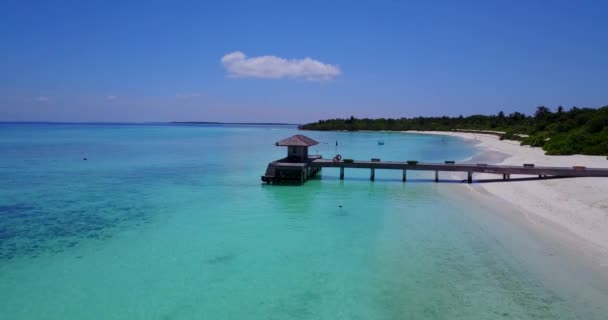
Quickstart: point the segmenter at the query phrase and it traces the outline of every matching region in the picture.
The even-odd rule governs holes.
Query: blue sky
[[[0,121],[274,121],[299,123],[332,117],[398,117],[483,114],[518,111],[531,113],[537,105],[595,107],[608,104],[608,1],[272,1],[138,2],[47,1],[43,2],[3,1],[0,10]]]

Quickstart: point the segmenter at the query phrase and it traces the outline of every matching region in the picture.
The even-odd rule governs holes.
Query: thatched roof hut
[[[276,142],[276,146],[301,147],[308,147],[313,146],[318,144],[318,142],[306,136],[302,135],[295,135],[288,138],[282,140],[278,142]]]
[[[304,162],[308,161],[308,147],[313,146],[318,144],[318,142],[306,136],[302,135],[295,135],[275,143],[276,146],[284,146],[288,147],[288,152],[286,160],[292,162]]]

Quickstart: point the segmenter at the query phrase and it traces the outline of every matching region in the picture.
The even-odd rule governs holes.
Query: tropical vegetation
[[[535,147],[540,147],[550,155],[566,155],[575,154],[598,155],[608,155],[608,106],[595,109],[573,107],[567,111],[561,106],[553,110],[544,106],[539,106],[533,115],[516,112],[507,115],[502,111],[495,115],[477,115],[453,117],[425,117],[390,119],[359,119],[351,116],[350,118],[324,120],[299,126],[303,130],[332,130],[355,131],[362,130],[385,131],[407,131],[411,130],[428,131],[450,131],[454,130],[467,131],[483,131],[499,135],[501,139],[520,140],[522,145],[529,145]]]

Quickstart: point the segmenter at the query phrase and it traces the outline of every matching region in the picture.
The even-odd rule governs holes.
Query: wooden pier
[[[588,168],[580,166],[568,167],[545,167],[532,164],[524,164],[517,166],[479,164],[462,164],[451,161],[445,161],[445,163],[419,163],[415,161],[398,162],[394,161],[380,161],[380,159],[371,159],[370,161],[356,160],[345,161],[341,159],[323,159],[319,156],[308,156],[306,149],[306,155],[299,156],[299,158],[289,157],[279,160],[270,163],[262,180],[267,183],[303,183],[316,174],[323,168],[339,168],[339,176],[341,180],[345,178],[345,168],[354,169],[369,169],[371,182],[375,179],[375,169],[400,170],[403,183],[407,180],[407,170],[435,172],[434,178],[435,182],[439,182],[439,172],[460,172],[467,173],[467,183],[473,183],[473,173],[487,173],[501,175],[503,180],[510,180],[512,174],[535,176],[539,178],[552,177],[608,177],[608,168]],[[317,142],[309,138],[304,137],[311,140],[307,143]],[[282,141],[286,141],[294,137]]]
[[[311,157],[309,162],[303,163],[293,163],[280,160],[269,163],[265,175],[261,177],[262,181],[271,184],[301,184],[317,174],[321,169],[321,167],[314,167],[310,164],[316,159]]]
[[[310,162],[310,167],[327,168],[340,168],[340,179],[344,179],[344,168],[366,169],[370,169],[370,180],[374,181],[376,169],[402,170],[402,181],[407,181],[407,170],[420,171],[430,171],[435,173],[435,182],[439,182],[439,172],[460,172],[467,173],[467,182],[472,183],[474,173],[484,173],[497,174],[501,175],[503,180],[510,180],[512,174],[536,176],[540,178],[549,177],[608,177],[608,168],[565,167],[548,167],[536,166],[529,164],[525,164],[521,166],[494,165],[484,164],[457,164],[450,161],[447,163],[417,163],[411,162],[375,161],[358,161],[349,162],[318,159]]]

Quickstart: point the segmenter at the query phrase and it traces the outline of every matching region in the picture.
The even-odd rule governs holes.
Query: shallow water
[[[268,161],[282,157],[286,151],[272,143],[297,132],[294,127],[258,126],[99,125],[5,125],[0,125],[0,265],[0,319],[328,319],[547,319],[600,318],[603,310],[595,298],[577,297],[531,267],[525,255],[516,252],[543,245],[503,220],[492,220],[492,207],[480,205],[461,193],[465,186],[457,182],[439,185],[431,183],[432,173],[412,173],[407,184],[400,183],[401,172],[376,171],[376,181],[370,184],[368,170],[346,170],[346,181],[337,180],[338,170],[325,169],[320,177],[300,186],[262,186],[260,179]],[[436,161],[465,159],[475,154],[474,146],[457,138],[395,133],[303,132],[322,143],[310,151],[332,157],[337,150],[344,158]],[[507,241],[512,235],[518,239],[515,250]],[[581,310],[580,301],[590,303]]]

